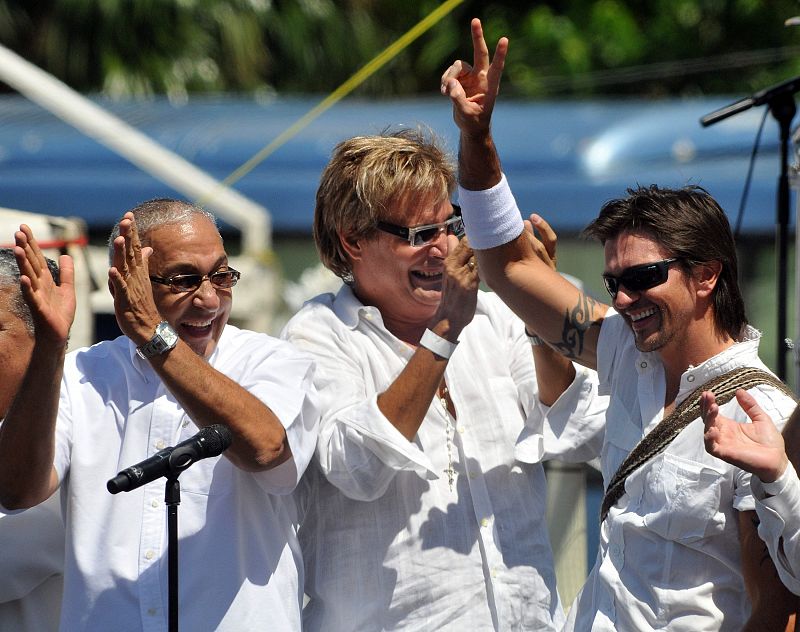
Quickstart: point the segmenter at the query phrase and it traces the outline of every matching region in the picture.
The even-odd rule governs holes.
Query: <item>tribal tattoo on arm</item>
[[[599,320],[592,318],[599,303],[591,297],[581,292],[574,308],[566,310],[565,315],[561,341],[554,342],[553,346],[566,357],[572,359],[577,359],[583,354],[585,335],[591,328],[600,326]]]

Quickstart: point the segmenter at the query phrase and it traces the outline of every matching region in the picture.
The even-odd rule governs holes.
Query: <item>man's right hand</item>
[[[476,18],[471,21],[471,28],[474,56],[472,65],[465,61],[459,60],[452,64],[442,75],[440,88],[443,95],[450,97],[453,105],[454,120],[462,133],[471,136],[481,136],[489,133],[492,112],[496,98],[508,48],[508,39],[504,37],[498,41],[493,58],[489,61],[489,52],[484,37],[480,20]]]
[[[34,322],[37,341],[66,347],[70,328],[74,320],[76,308],[76,298],[74,284],[74,270],[72,258],[64,254],[59,258],[60,276],[60,285],[55,284],[44,256],[36,241],[30,227],[23,223],[15,234],[15,254],[20,273],[20,285],[24,299],[29,306]]]

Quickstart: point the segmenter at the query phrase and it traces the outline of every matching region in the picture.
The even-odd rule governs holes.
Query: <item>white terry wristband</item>
[[[519,236],[525,230],[522,217],[504,174],[502,173],[500,182],[492,188],[479,191],[473,191],[458,187],[458,195],[467,235],[472,249],[489,249],[510,242]]]
[[[458,342],[454,343],[447,340],[441,337],[429,329],[426,329],[420,340],[420,346],[424,347],[440,357],[447,359],[451,357],[457,346]]]

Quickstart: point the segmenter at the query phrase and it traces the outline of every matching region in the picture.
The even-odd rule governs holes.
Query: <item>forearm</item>
[[[795,614],[798,608],[798,597],[790,592],[781,581],[764,542],[759,537],[757,531],[757,518],[754,511],[746,511],[739,514],[740,540],[742,555],[742,570],[746,589],[751,600],[752,608],[751,616],[743,630],[745,632],[755,632],[759,630],[794,630]]]
[[[58,484],[53,467],[55,450],[55,431],[65,350],[65,346],[58,348],[46,348],[36,345],[22,383],[6,417],[0,425],[0,504],[9,509],[27,508],[43,502],[54,492]]]
[[[783,436],[785,444],[785,450],[788,457],[792,463],[796,471],[800,472],[800,406],[798,406],[792,414],[783,429]]]
[[[382,413],[403,436],[410,441],[414,439],[422,423],[442,380],[448,360],[420,346],[398,376],[386,390],[377,397],[378,406]]]
[[[533,346],[533,354],[540,403],[551,407],[561,395],[568,388],[575,378],[575,369],[571,361],[545,344]]]
[[[460,136],[458,173],[459,183],[465,189],[476,191],[488,189],[499,183],[502,175],[499,157],[490,130],[484,134],[470,135],[462,132]]]
[[[170,352],[150,359],[151,364],[167,388],[178,401],[197,426],[204,427],[219,423],[226,425],[231,431],[234,439],[225,454],[237,467],[247,471],[259,471],[269,469],[286,461],[291,457],[285,430],[281,422],[269,407],[246,389],[215,369],[180,341]]]

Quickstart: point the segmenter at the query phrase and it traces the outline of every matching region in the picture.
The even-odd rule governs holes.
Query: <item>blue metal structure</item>
[[[720,201],[734,223],[742,191],[750,152],[763,109],[756,108],[705,130],[698,122],[701,116],[731,101],[727,96],[701,99],[655,101],[499,102],[495,114],[494,133],[507,174],[524,212],[540,211],[561,233],[577,232],[593,218],[604,200],[623,195],[627,186],[654,183],[673,186],[691,182],[704,186]],[[0,206],[82,217],[92,229],[106,230],[124,210],[147,198],[177,195],[170,188],[23,97],[0,97]],[[310,233],[315,193],[321,171],[335,143],[351,135],[376,133],[389,126],[426,124],[456,153],[457,137],[448,102],[443,98],[381,102],[351,100],[340,103],[322,115],[233,186],[271,211],[275,233]],[[133,103],[98,102],[116,115],[217,178],[225,178],[318,103],[316,99],[277,99],[262,103],[241,98],[204,97],[176,106],[162,99]],[[775,189],[778,172],[778,127],[770,118],[765,129],[743,226],[748,233],[772,233],[775,220]]]

